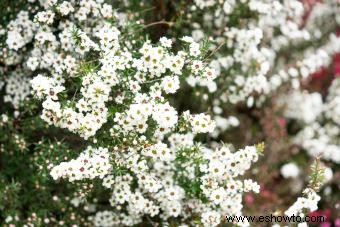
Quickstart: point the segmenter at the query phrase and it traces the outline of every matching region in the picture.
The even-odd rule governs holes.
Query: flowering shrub
[[[339,105],[338,104],[340,100],[339,95],[340,79],[334,79],[329,89],[325,104],[323,102],[320,93],[315,92],[310,94],[299,91],[290,98],[292,100],[298,100],[302,98],[305,106],[303,106],[302,110],[293,114],[293,108],[296,110],[300,107],[294,108],[297,103],[289,102],[287,109],[287,116],[297,119],[305,123],[304,128],[297,134],[295,139],[296,143],[300,145],[310,154],[316,157],[320,156],[336,163],[340,163],[340,154],[338,151],[340,150],[338,141],[339,135]]]
[[[332,188],[339,162],[339,79],[329,78],[327,86],[312,93],[311,75],[331,64],[333,55],[340,51],[340,39],[335,33],[339,22],[338,5],[333,0],[309,4],[294,0],[281,1],[229,0],[160,1],[50,0],[4,1],[0,34],[1,51],[0,68],[1,115],[0,120],[0,224],[6,226],[130,226],[141,225],[164,226],[217,226],[226,223],[225,216],[241,215],[245,213],[276,212],[277,207],[287,215],[305,215],[318,209],[318,201],[323,205],[323,197],[316,193],[323,189],[326,201],[333,203],[337,195]],[[276,184],[293,185],[276,191],[266,189]],[[316,161],[311,172],[307,170],[312,161],[320,156],[321,161]],[[307,189],[303,190],[306,175],[311,175]],[[255,224],[241,221],[234,225],[247,226]],[[287,197],[286,203],[277,199],[280,195]],[[302,190],[304,195],[293,202]],[[286,121],[295,125],[293,130]]]

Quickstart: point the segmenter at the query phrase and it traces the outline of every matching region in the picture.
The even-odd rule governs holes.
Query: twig
[[[144,29],[152,26],[159,25],[163,25],[161,24],[166,25],[170,26],[169,27],[173,26],[174,22],[166,21],[163,20],[161,21],[154,22],[146,25],[141,29]]]
[[[156,8],[156,6],[151,7],[146,9],[140,10],[142,11],[137,11],[137,13],[142,13],[152,10]]]
[[[211,52],[205,59],[209,58],[217,52],[226,42],[224,40],[220,45]]]
[[[78,90],[77,88],[73,96],[72,101],[73,103],[75,98],[75,97],[78,91]]]
[[[163,78],[158,78],[160,79],[156,79],[148,81],[143,82],[140,84],[146,84],[155,82],[163,80]]]

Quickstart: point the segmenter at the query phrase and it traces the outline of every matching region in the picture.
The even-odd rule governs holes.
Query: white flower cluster
[[[196,0],[194,1],[197,6],[201,9],[202,9],[213,6],[218,2],[215,0]]]
[[[125,132],[136,130],[140,133],[144,133],[148,126],[147,122],[150,116],[156,121],[164,135],[177,123],[177,111],[166,102],[161,93],[170,94],[175,93],[180,87],[179,77],[183,72],[184,67],[195,69],[192,73],[209,81],[215,79],[215,73],[201,61],[200,68],[195,68],[191,62],[195,59],[199,60],[200,45],[188,37],[184,37],[183,41],[189,45],[189,53],[180,51],[176,54],[170,53],[171,41],[163,37],[160,46],[156,46],[147,41],[137,50],[125,48],[126,43],[120,42],[120,30],[107,22],[98,23],[94,30],[94,37],[91,37],[80,29],[72,30],[70,25],[65,25],[59,35],[59,42],[52,32],[45,32],[46,25],[51,18],[51,13],[37,14],[38,21],[44,24],[39,30],[35,37],[42,46],[38,46],[32,52],[27,64],[32,71],[38,68],[48,68],[53,76],[38,75],[31,81],[33,90],[37,97],[44,99],[42,117],[46,122],[79,134],[86,139],[94,135],[108,119],[107,101],[113,101],[109,94],[114,86],[116,90],[127,90],[121,95],[115,98],[115,102],[121,104],[125,98],[133,96],[132,105],[124,112],[116,112],[115,117],[116,126],[112,129]],[[80,91],[81,97],[76,101],[68,101],[65,105],[59,101],[58,94],[65,90],[65,83],[69,77],[75,75],[77,66],[76,59],[70,55],[65,56],[57,52],[56,46],[61,46],[64,51],[74,51],[82,56],[91,51],[99,51],[100,59],[100,65],[96,71],[90,72],[83,76]],[[141,92],[145,84],[151,85],[148,92]],[[96,4],[97,10],[101,10],[104,5]],[[45,44],[51,45],[50,49],[44,49]],[[132,74],[128,77],[124,76],[126,73]],[[81,8],[85,1],[80,1]],[[156,82],[161,79],[161,83]],[[98,43],[94,41],[99,39]],[[202,131],[211,131],[207,129]]]
[[[300,120],[304,123],[302,130],[298,133],[294,139],[295,143],[302,146],[310,155],[316,157],[320,156],[327,160],[330,160],[336,163],[340,163],[340,147],[339,138],[340,132],[339,128],[340,124],[339,117],[340,111],[339,107],[340,101],[340,96],[339,92],[340,86],[340,82],[339,78],[333,79],[333,82],[329,89],[326,102],[322,103],[322,99],[320,93],[315,93],[309,94],[305,92],[300,93],[296,91],[290,96],[286,97],[286,101],[287,108],[286,115],[287,117]]]
[[[84,151],[75,159],[66,162],[62,162],[52,168],[50,173],[54,180],[65,178],[69,180],[70,182],[78,180],[91,179],[98,178],[102,179],[112,171],[112,167],[110,163],[110,155],[108,149],[104,148],[95,148],[89,147]]]
[[[186,147],[191,146],[193,145],[194,135],[191,133],[182,134],[178,133],[172,133],[168,138],[168,140],[172,149]]]
[[[29,79],[22,74],[24,73],[19,70],[15,71],[13,71],[11,75],[10,74],[6,81],[6,86],[5,90],[6,94],[4,97],[4,102],[9,102],[14,106],[12,107],[18,108],[21,102],[21,101],[25,100],[30,93],[30,86]]]
[[[159,216],[165,224],[171,218],[178,218],[183,223],[191,223],[191,216],[200,216],[203,226],[215,226],[221,223],[225,214],[238,215],[242,214],[242,193],[252,191],[259,193],[259,185],[251,180],[241,180],[235,179],[250,168],[252,162],[258,161],[258,151],[253,145],[232,153],[229,148],[224,146],[216,150],[211,150],[203,147],[189,146],[183,146],[179,149],[175,146],[168,147],[165,143],[159,143],[143,148],[141,153],[130,148],[128,152],[120,152],[115,155],[115,162],[122,168],[127,168],[131,173],[115,177],[112,186],[112,196],[110,200],[111,205],[117,209],[112,212],[105,211],[96,214],[94,221],[95,226],[108,226],[110,222],[119,225],[134,225],[140,223],[145,216],[153,217]],[[188,182],[196,182],[197,190],[202,192],[201,196],[211,202],[204,204],[200,198],[187,199],[186,194],[191,189],[181,183],[182,179]],[[176,134],[177,138],[184,137],[188,144],[192,144],[192,136]],[[193,152],[190,160],[180,160],[186,152]],[[195,164],[195,160],[201,160],[201,164]],[[124,207],[127,213],[121,212]]]
[[[101,212],[97,212],[93,219],[93,222],[95,226],[107,227],[111,227],[119,224],[119,221],[115,221],[115,217],[114,212],[108,211],[99,211]]]
[[[240,121],[234,116],[230,116],[226,118],[218,115],[216,114],[220,113],[220,110],[217,110],[218,107],[216,106],[215,110],[214,108],[214,113],[217,115],[213,117],[216,125],[215,129],[211,134],[211,136],[215,138],[230,128],[239,126],[240,125]]]
[[[192,131],[195,133],[202,133],[213,132],[215,128],[216,124],[215,123],[211,118],[210,116],[202,113],[201,114],[191,115],[188,117],[192,128]]]
[[[53,11],[49,10],[45,11],[42,11],[37,13],[35,17],[35,20],[40,23],[47,24],[49,25],[53,23],[55,15],[55,13]]]
[[[36,26],[29,18],[29,13],[26,11],[22,11],[17,14],[17,15],[16,19],[11,21],[8,25],[7,28],[8,28],[7,37],[6,43],[9,49],[16,50],[17,50],[23,47],[33,39],[36,28]]]
[[[313,189],[309,188],[308,188],[303,191],[304,197],[299,197],[295,203],[285,211],[285,215],[290,216],[294,216],[292,215],[304,217],[306,214],[306,210],[308,210],[308,212],[312,212],[316,210],[317,210],[318,206],[319,205],[317,205],[320,199],[320,197]]]
[[[335,18],[338,13],[338,8],[333,1],[318,2],[308,16],[301,1],[293,0],[277,1],[279,0],[267,1],[248,0],[242,1],[227,0],[221,1],[212,0],[208,1],[195,0],[196,7],[192,7],[192,12],[189,16],[204,14],[197,17],[204,20],[192,24],[193,30],[192,35],[197,40],[204,38],[203,32],[210,31],[213,40],[217,42],[216,48],[224,51],[218,51],[211,64],[219,74],[219,78],[216,82],[218,98],[222,103],[227,102],[235,103],[246,101],[248,107],[252,107],[255,103],[260,105],[269,94],[285,82],[293,81],[293,86],[298,86],[300,78],[304,78],[330,63],[330,56],[339,51],[339,38],[332,34],[330,41],[312,54],[307,49],[306,54],[296,60],[298,64],[294,67],[286,65],[292,65],[289,61],[281,58],[281,52],[286,51],[287,47],[320,39],[329,33],[324,34],[319,25],[325,23],[331,28],[335,31],[336,23],[327,23]],[[246,8],[256,17],[249,16],[240,23],[231,23],[229,15],[233,14],[235,9],[236,14]],[[203,84],[190,82],[191,87]],[[289,53],[294,55],[290,48]]]
[[[295,178],[299,176],[300,171],[299,167],[294,163],[292,162],[290,163],[285,164],[281,167],[280,171],[283,177],[286,178]]]
[[[146,31],[149,27],[169,22],[162,21],[144,25],[139,13],[128,10],[126,14],[115,10],[128,8],[129,1],[116,1],[114,7],[101,0],[40,0],[35,2],[31,12],[21,11],[6,29],[7,37],[6,41],[7,47],[0,51],[5,64],[4,71],[8,70],[13,73],[6,74],[5,102],[10,102],[17,110],[30,93],[42,103],[41,118],[50,125],[70,131],[85,139],[87,148],[74,159],[65,158],[63,162],[55,165],[49,164],[50,174],[54,180],[66,179],[71,182],[89,183],[96,189],[103,186],[109,195],[103,204],[95,199],[91,211],[90,221],[96,226],[130,226],[148,222],[160,222],[162,226],[171,225],[174,219],[181,226],[214,226],[223,225],[225,215],[242,215],[244,193],[252,192],[259,193],[260,187],[255,181],[241,178],[258,158],[262,147],[250,146],[234,151],[233,146],[219,144],[210,138],[218,139],[224,130],[240,125],[238,118],[224,113],[239,114],[234,105],[225,105],[226,101],[232,104],[246,101],[248,108],[260,103],[284,83],[291,82],[295,88],[299,87],[300,80],[330,63],[331,55],[340,50],[340,37],[326,34],[314,27],[312,21],[333,17],[336,11],[328,1],[317,4],[323,13],[313,11],[310,20],[303,24],[305,13],[302,3],[297,0],[270,1],[246,0],[194,0],[195,6],[189,7],[187,17],[198,22],[190,24],[194,29],[191,35],[169,38],[161,37],[158,42],[147,38]],[[335,80],[331,88],[325,104],[319,94],[294,93],[294,102],[282,101],[287,105],[286,116],[298,119],[307,126],[296,138],[296,142],[314,155],[323,154],[324,158],[339,162],[340,109],[339,90],[340,83]],[[305,198],[301,198],[287,211],[287,215],[302,215],[301,211],[305,209],[315,210],[319,198],[314,191],[307,189]],[[187,100],[176,100],[183,90],[185,96],[192,91],[205,105],[193,105],[194,111],[186,111]],[[298,177],[300,169],[294,164],[289,162],[280,169],[284,177]],[[295,52],[295,46],[306,41],[321,43],[319,48],[304,48]],[[85,195],[80,200],[77,196],[69,202],[76,206],[86,200]],[[291,59],[287,60],[285,54],[287,46],[292,49]],[[1,124],[6,124],[8,116],[3,114]],[[208,139],[200,138],[200,133],[207,133]],[[249,226],[248,222],[239,222],[238,226]],[[183,89],[183,80],[190,86]],[[321,37],[330,37],[326,43]],[[197,140],[208,141],[206,145]]]
[[[116,113],[114,121],[118,124],[114,126],[115,131],[124,131],[122,132],[136,131],[140,133],[144,133],[147,129],[148,125],[147,122],[150,115],[159,126],[158,134],[163,134],[168,132],[174,127],[178,120],[177,111],[167,103],[161,104],[163,103],[155,104],[153,105],[149,103],[143,104],[132,104],[129,109],[124,113]]]
[[[302,92],[298,90],[295,90],[289,95],[289,99],[287,96],[283,101],[286,107],[284,114],[286,117],[298,120],[306,124],[315,122],[321,113],[323,108],[323,103],[321,94],[317,92],[310,93],[306,92]]]
[[[227,47],[233,49],[233,56],[231,60],[232,64],[238,64],[243,65],[241,69],[244,73],[251,69],[255,63],[257,68],[256,75],[246,78],[239,75],[235,77],[235,84],[229,88],[230,92],[229,100],[233,103],[235,103],[243,100],[250,95],[253,91],[260,92],[268,90],[265,75],[269,69],[269,64],[266,58],[266,49],[261,50],[258,47],[263,37],[263,32],[260,28],[250,29],[242,29],[232,28],[223,33],[226,38],[226,43]],[[242,91],[238,92],[239,91],[238,87],[242,87]]]
[[[76,104],[77,112],[74,108],[68,107],[63,107],[60,102],[59,103],[57,94],[65,89],[63,85],[61,85],[54,79],[39,75],[31,81],[33,90],[36,90],[38,96],[42,94],[47,94],[47,98],[42,104],[44,109],[42,115],[42,117],[47,123],[55,125],[62,128],[66,128],[73,132],[78,132],[82,137],[87,138],[95,134],[95,133],[106,121],[108,109],[105,107],[105,103],[108,99],[109,93],[109,86],[102,82],[94,79],[96,77],[89,73],[83,82],[84,86],[81,90],[83,97]]]
[[[304,52],[304,56],[302,60],[297,61],[296,65],[289,67],[285,69],[280,69],[277,73],[272,75],[269,81],[270,85],[270,91],[274,91],[281,85],[285,82],[290,81],[294,88],[299,88],[300,84],[299,80],[306,78],[310,75],[319,71],[323,67],[328,65],[331,61],[331,56],[335,54],[340,51],[340,38],[334,35],[330,35],[329,40],[326,44],[318,49],[314,50],[309,49]]]
[[[216,90],[217,71],[205,61],[204,48],[191,37],[185,36],[177,40],[184,46],[183,51],[172,52],[173,40],[163,37],[155,44],[138,36],[131,35],[131,39],[126,39],[126,35],[130,35],[129,27],[124,27],[111,7],[101,1],[83,0],[79,1],[50,1],[42,3],[44,10],[34,13],[34,29],[31,36],[33,43],[27,49],[21,64],[36,75],[30,82],[34,96],[42,101],[42,119],[50,124],[78,134],[85,139],[92,137],[90,142],[98,143],[97,138],[104,135],[110,140],[105,147],[102,140],[99,146],[88,146],[77,158],[65,161],[50,167],[50,174],[54,180],[65,179],[71,182],[100,179],[104,187],[111,191],[110,210],[102,211],[96,209],[92,220],[95,226],[132,225],[140,223],[146,218],[157,218],[165,225],[173,218],[178,218],[182,224],[193,225],[195,217],[200,217],[204,226],[215,226],[221,223],[225,214],[242,214],[242,193],[253,191],[259,193],[259,185],[251,180],[240,180],[236,178],[245,173],[259,157],[255,145],[232,153],[227,146],[212,150],[193,141],[198,133],[213,133],[217,124],[209,115],[201,113],[192,114],[188,111],[179,114],[167,97],[179,91],[182,80],[192,81],[208,87],[212,93]],[[220,118],[220,131],[224,128],[224,120],[230,121],[230,125],[238,125],[237,118]],[[260,40],[245,31],[244,36],[249,38],[244,45],[254,38],[257,45]],[[79,204],[79,200],[72,200],[72,204]],[[27,40],[20,47],[31,41]]]
[[[331,0],[327,0],[323,2],[315,2],[311,8],[311,11],[308,16],[308,20],[305,21],[305,27],[308,31],[311,36],[315,38],[319,38],[322,37],[324,28],[333,23],[339,23],[339,17],[337,16],[339,11],[340,10],[335,7],[337,7],[337,3]],[[329,18],[336,13],[335,20],[328,24],[323,23],[326,18]]]
[[[332,161],[336,163],[340,163],[340,159],[339,130],[339,126],[337,125],[328,124],[324,125],[320,125],[320,124],[316,122],[303,128],[303,130],[299,132],[295,139],[295,143],[301,145],[311,156],[316,157],[320,156],[325,159]]]
[[[333,80],[331,85],[329,89],[328,90],[327,99],[325,103],[324,110],[323,109],[325,117],[326,118],[330,120],[335,124],[339,126],[340,126],[340,78],[337,78]]]

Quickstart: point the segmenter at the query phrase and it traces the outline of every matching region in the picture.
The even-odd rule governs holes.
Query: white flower
[[[41,23],[52,24],[54,19],[55,13],[50,10],[46,10],[48,11],[42,11],[37,13],[35,17],[35,20]]]
[[[194,57],[196,57],[200,55],[201,53],[199,44],[195,42],[192,42],[189,46],[190,55]]]
[[[160,142],[156,144],[151,146],[144,151],[144,154],[155,159],[159,159],[163,161],[170,161],[175,159],[173,152],[168,148],[166,144]]]
[[[163,78],[162,83],[162,88],[167,94],[171,93],[175,93],[180,87],[180,82],[178,76],[167,76]]]
[[[213,131],[215,127],[215,123],[211,118],[209,115],[201,114],[196,114],[198,115],[193,115],[190,120],[191,125],[194,133],[200,133],[213,132]]]
[[[333,177],[333,172],[331,168],[327,167],[325,167],[324,170],[324,174],[325,180],[326,182],[330,181]]]
[[[222,177],[225,173],[225,168],[226,168],[224,164],[222,162],[215,160],[217,161],[210,161],[209,166],[209,171],[212,176],[218,177]]]
[[[109,160],[109,156],[108,149],[104,148],[96,148],[89,147],[84,151],[83,151],[77,159],[73,159],[68,162],[63,162],[58,165],[53,167],[50,173],[52,177],[56,180],[60,178],[66,178],[71,182],[77,180],[89,179],[93,179],[97,177],[102,178],[106,175],[110,173],[111,167]]]
[[[225,14],[230,14],[232,10],[232,8],[228,1],[225,1],[223,5],[223,10]]]
[[[194,42],[193,38],[188,36],[185,36],[180,39],[185,42],[190,43]]]
[[[160,40],[160,42],[162,46],[167,48],[171,48],[172,44],[172,43],[171,39],[169,39],[165,37],[161,37]]]
[[[303,193],[306,196],[304,197],[299,197],[294,204],[285,211],[285,215],[290,216],[296,215],[295,216],[299,215],[299,216],[304,214],[306,208],[309,212],[312,212],[316,210],[317,210],[318,206],[317,205],[320,198],[317,194],[313,189],[308,188],[306,189],[305,189]]]
[[[210,198],[211,201],[216,204],[220,204],[226,197],[226,192],[224,188],[219,188],[213,191],[212,192]]]
[[[256,193],[259,193],[260,191],[260,186],[255,182],[250,179],[246,180],[244,180],[244,190],[247,192],[252,191]]]
[[[208,227],[213,227],[219,225],[221,221],[221,214],[215,211],[209,211],[202,213],[201,219],[202,225]]]
[[[283,177],[286,178],[294,178],[298,177],[298,176],[300,172],[300,170],[298,166],[294,163],[286,163],[288,164],[284,164],[281,168],[280,171]]]
[[[65,16],[71,13],[72,12],[74,12],[74,9],[71,3],[66,1],[63,1],[58,7],[59,12],[64,16]]]

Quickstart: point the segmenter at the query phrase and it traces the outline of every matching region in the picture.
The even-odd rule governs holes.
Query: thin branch
[[[211,52],[205,59],[209,58],[215,54],[226,42],[224,40],[220,45]]]
[[[157,8],[155,7],[157,6],[154,6],[146,9],[140,10],[142,11],[138,11],[135,13],[142,13],[150,11]]]
[[[143,29],[157,25],[168,25],[170,27],[174,25],[174,22],[167,21],[161,20],[163,21],[159,21],[148,24],[143,27]]]

